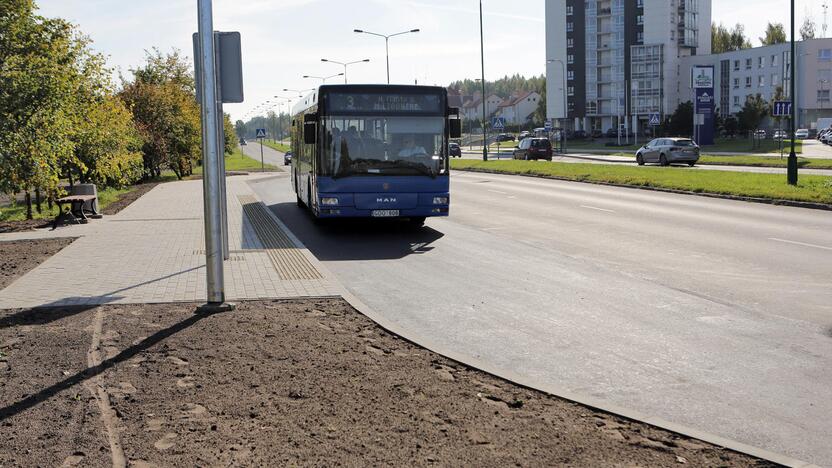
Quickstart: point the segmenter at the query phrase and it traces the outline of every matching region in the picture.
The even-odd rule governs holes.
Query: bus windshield
[[[336,177],[344,177],[352,175],[428,175],[433,177],[447,173],[446,162],[445,119],[440,116],[327,116],[322,119],[323,147],[321,152],[320,175]]]

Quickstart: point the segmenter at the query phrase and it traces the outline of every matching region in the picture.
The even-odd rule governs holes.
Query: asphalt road
[[[317,226],[296,204],[286,175],[254,185],[259,195],[320,260],[358,297],[391,320],[455,351],[541,381],[672,421],[823,465],[832,466],[832,397],[832,290],[832,217],[828,212],[533,178],[457,172],[452,177],[452,205],[450,218],[429,219],[425,228],[411,231],[399,225],[359,222]]]

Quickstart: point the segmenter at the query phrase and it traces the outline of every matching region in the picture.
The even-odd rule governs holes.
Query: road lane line
[[[504,192],[496,190],[488,189],[489,192],[491,192],[506,195],[509,193],[505,192]]]
[[[812,244],[795,241],[788,240],[776,238],[769,238],[769,240],[798,245],[832,251],[832,247],[829,247]]]
[[[580,205],[580,207],[584,208],[589,209],[606,212],[613,213],[616,211],[607,209],[591,206],[585,205]]]

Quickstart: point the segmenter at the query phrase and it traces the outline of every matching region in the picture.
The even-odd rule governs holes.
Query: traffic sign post
[[[773,116],[790,116],[792,112],[791,107],[791,101],[775,101],[773,109]]]
[[[266,137],[266,129],[258,128],[256,131],[256,138],[260,141],[261,157],[261,172],[265,172],[264,164],[263,141]]]
[[[649,125],[654,126],[660,126],[660,114],[658,113],[650,113],[649,116]]]

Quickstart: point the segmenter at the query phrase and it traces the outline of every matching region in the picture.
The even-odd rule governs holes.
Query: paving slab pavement
[[[79,237],[76,241],[0,291],[0,309],[45,306],[117,303],[152,303],[186,301],[204,301],[206,297],[202,180],[162,183],[118,214],[80,226],[70,226],[53,231],[46,230],[0,235],[0,241],[50,237]],[[226,296],[228,300],[336,296],[342,292],[338,283],[316,267],[314,258],[257,199],[247,182],[272,177],[286,177],[285,172],[231,177],[227,178],[230,258],[225,263]]]

